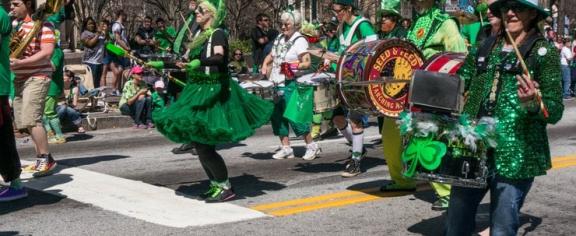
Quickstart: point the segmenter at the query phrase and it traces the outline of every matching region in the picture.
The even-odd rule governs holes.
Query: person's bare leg
[[[37,154],[47,154],[49,153],[48,146],[48,141],[46,132],[42,123],[37,123],[37,125],[31,128],[30,129],[30,133],[36,147]]]

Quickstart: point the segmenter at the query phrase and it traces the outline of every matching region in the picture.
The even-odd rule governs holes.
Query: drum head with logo
[[[391,39],[389,40],[380,40],[369,42],[361,41],[349,47],[341,57],[338,64],[338,72],[337,76],[340,82],[347,81],[368,82],[363,86],[342,86],[340,93],[343,101],[350,109],[354,110],[358,107],[366,108],[367,112],[374,115],[384,115],[390,117],[398,117],[400,113],[405,109],[408,99],[409,82],[388,84],[369,83],[370,81],[381,80],[384,78],[396,80],[411,80],[414,70],[421,68],[424,64],[423,56],[419,50],[412,44],[406,41],[398,39]],[[367,108],[365,101],[356,102],[364,95],[371,105]]]

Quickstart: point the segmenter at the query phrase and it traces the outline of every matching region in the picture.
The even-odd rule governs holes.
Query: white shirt
[[[116,33],[120,34],[121,38],[124,42],[128,44],[127,33],[124,26],[119,22],[114,22],[112,28],[112,33]]]
[[[574,56],[572,52],[569,47],[563,46],[561,52],[561,65],[565,65],[568,66],[570,61],[572,60]]]
[[[284,86],[285,76],[280,73],[281,69],[281,64],[285,62],[291,63],[299,61],[299,56],[307,52],[308,46],[308,42],[299,32],[295,32],[288,41],[283,35],[279,35],[274,42],[271,52],[270,52],[273,59],[272,69],[270,77],[271,81],[278,84],[280,86]]]

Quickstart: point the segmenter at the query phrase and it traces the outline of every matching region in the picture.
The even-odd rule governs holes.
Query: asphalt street
[[[269,126],[264,126],[252,137],[239,143],[218,146],[218,150],[228,164],[230,180],[240,198],[225,204],[205,205],[194,199],[208,187],[205,175],[196,157],[189,154],[175,155],[169,151],[178,145],[167,140],[154,130],[113,129],[94,131],[83,135],[69,134],[67,144],[51,145],[51,150],[60,165],[58,173],[48,178],[27,180],[25,184],[31,188],[28,199],[0,204],[0,235],[442,235],[445,212],[432,211],[430,207],[435,198],[427,183],[420,183],[416,193],[381,194],[374,190],[389,179],[376,126],[366,129],[365,142],[369,153],[362,164],[363,174],[353,178],[344,178],[340,176],[349,148],[341,137],[320,141],[321,157],[310,162],[297,158],[306,152],[302,140],[292,139],[297,159],[275,160],[270,157],[279,145],[278,139],[273,136]],[[521,235],[576,235],[576,226],[572,225],[576,220],[576,175],[574,171],[576,167],[576,101],[568,101],[564,117],[560,123],[549,127],[550,145],[555,167],[545,176],[537,178],[522,210]],[[21,138],[18,142],[21,158],[25,161],[34,161],[34,152],[30,141]],[[489,222],[487,196],[479,208],[477,230],[482,231]]]

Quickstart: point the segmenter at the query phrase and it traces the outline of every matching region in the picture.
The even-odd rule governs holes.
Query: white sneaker
[[[305,160],[314,160],[321,151],[322,150],[318,147],[317,143],[314,142],[307,145],[307,149],[303,157],[301,157]]]
[[[294,156],[293,149],[290,147],[284,147],[282,148],[272,156],[275,159],[284,159],[288,158],[289,159],[294,158]]]

